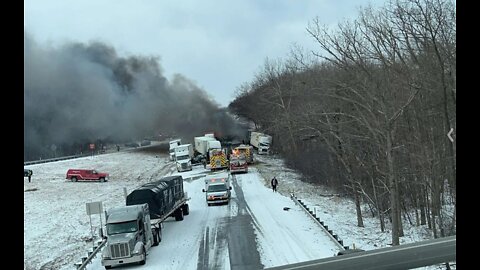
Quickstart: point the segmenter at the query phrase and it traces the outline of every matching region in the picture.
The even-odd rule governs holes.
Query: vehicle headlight
[[[110,259],[110,255],[108,251],[108,249],[104,249],[102,253],[102,258],[105,259]]]
[[[142,247],[139,245],[137,245],[134,249],[132,253],[133,255],[137,255],[141,253]]]

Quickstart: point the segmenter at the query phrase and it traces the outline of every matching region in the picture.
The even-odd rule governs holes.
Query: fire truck
[[[230,158],[229,169],[231,174],[242,172],[248,173],[248,165],[247,160],[245,154],[241,153],[237,153],[234,151],[230,154]]]

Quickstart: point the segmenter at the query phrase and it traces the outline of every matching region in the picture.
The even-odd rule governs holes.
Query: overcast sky
[[[147,56],[159,56],[164,75],[170,80],[173,74],[180,73],[193,81],[198,87],[203,88],[220,106],[227,106],[234,98],[235,89],[245,82],[249,82],[263,64],[266,58],[275,59],[287,57],[294,43],[308,50],[317,50],[314,41],[306,32],[306,27],[317,15],[322,24],[334,26],[343,20],[357,17],[359,7],[370,3],[375,6],[382,6],[387,0],[200,0],[70,0],[24,0],[24,29],[40,44],[56,47],[70,41],[85,43],[92,41],[100,41],[114,47],[120,56],[140,55]]]

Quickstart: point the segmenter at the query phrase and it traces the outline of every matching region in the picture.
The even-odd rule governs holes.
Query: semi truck
[[[175,158],[175,148],[180,145],[181,145],[181,139],[176,139],[169,142],[169,158],[172,162]]]
[[[223,172],[217,174],[206,176],[205,181],[205,188],[201,191],[206,193],[206,201],[208,206],[215,204],[228,204],[230,200],[231,196],[231,180],[232,176],[228,173]]]
[[[191,161],[194,156],[193,147],[191,144],[183,144],[175,147],[175,156],[177,171],[180,172],[187,171],[191,171],[192,169],[192,161]]]
[[[101,263],[107,270],[115,266],[134,263],[145,264],[147,256],[152,246],[157,246],[162,240],[162,232],[163,222],[170,217],[174,217],[176,221],[180,221],[184,219],[184,215],[189,215],[189,207],[187,203],[189,199],[183,188],[183,179],[180,175],[165,177],[157,181],[145,184],[131,192],[126,199],[126,206],[109,209],[105,212],[106,224],[106,235],[107,241],[103,249]]]
[[[256,150],[257,148],[258,154],[269,154],[272,141],[272,136],[263,133],[257,132],[253,132],[252,130],[250,138],[250,143]]]

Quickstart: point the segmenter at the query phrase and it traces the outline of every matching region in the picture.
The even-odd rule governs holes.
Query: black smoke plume
[[[165,78],[157,56],[137,56],[119,57],[114,48],[101,42],[93,42],[86,44],[71,42],[57,48],[38,45],[26,31],[24,38],[24,160],[33,160],[55,156],[77,154],[88,149],[88,144],[97,142],[112,143],[121,143],[164,134],[186,139],[187,142],[193,142],[193,137],[202,135],[209,130],[232,136],[243,136],[245,131],[241,126],[202,89],[185,77],[177,74],[170,81]]]

